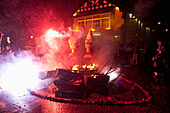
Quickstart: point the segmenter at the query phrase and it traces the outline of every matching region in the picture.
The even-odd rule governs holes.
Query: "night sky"
[[[38,37],[42,35],[47,29],[52,28],[53,28],[57,30],[62,30],[66,28],[68,26],[72,26],[73,21],[72,18],[72,14],[87,0],[0,0],[0,32],[4,32],[5,36],[10,36],[12,41],[14,45],[21,46],[25,44],[19,42],[23,42],[32,35],[36,37]],[[118,0],[121,1],[119,2],[128,6],[128,9],[132,10],[140,19],[141,17],[141,21],[153,29],[155,28],[158,21],[161,21],[164,28],[169,28],[169,24],[168,20],[169,20],[168,14],[169,15],[168,11],[169,7],[168,0],[129,0],[123,1],[125,0]]]
[[[155,26],[153,25],[158,24],[156,23],[160,21],[163,24],[164,28],[169,28],[169,23],[170,25],[169,18],[169,12],[170,8],[168,2],[168,0],[139,0],[139,1],[135,6],[134,8],[135,10],[141,17],[149,26],[150,27],[154,29]],[[146,2],[141,2],[144,1]],[[138,9],[141,8],[143,9]]]

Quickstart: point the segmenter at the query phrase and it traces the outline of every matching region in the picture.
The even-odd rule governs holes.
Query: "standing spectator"
[[[133,51],[132,60],[132,66],[134,66],[135,67],[138,63],[138,58],[139,52],[139,48],[136,42],[133,47]]]
[[[146,59],[147,45],[145,44],[143,48],[140,48],[141,54],[139,59],[141,66],[144,66],[146,63],[147,62]]]
[[[131,59],[133,54],[133,49],[131,48],[133,48],[131,44],[127,44],[129,45],[125,44],[125,48],[124,46],[125,50],[125,54],[124,55],[126,67],[127,65],[129,67],[131,63]]]
[[[157,51],[158,53],[151,59],[155,62],[153,63],[154,71],[154,84],[159,85],[159,84],[163,84],[163,78],[166,72],[167,72],[168,66],[166,60],[167,59],[166,56],[167,58],[166,51],[166,50],[162,44],[162,42],[160,41],[157,42],[158,46]]]
[[[120,45],[119,50],[119,57],[118,57],[121,64],[122,65],[124,65],[125,61],[124,62],[125,58],[125,52],[124,45]]]

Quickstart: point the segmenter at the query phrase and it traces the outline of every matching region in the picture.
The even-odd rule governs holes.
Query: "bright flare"
[[[49,29],[46,34],[46,37],[51,38],[60,38],[69,37],[70,36],[69,33],[67,33],[64,31],[61,32],[53,30],[54,29]]]
[[[116,70],[106,75],[110,76],[109,82],[110,82],[117,78],[119,74],[120,70],[120,68],[117,68]]]
[[[32,60],[29,58],[20,58],[22,59],[18,59],[15,63],[8,63],[3,67],[5,68],[1,68],[3,72],[0,76],[0,85],[3,90],[7,91],[12,94],[15,95],[22,95],[27,93],[27,89],[35,89],[38,84],[40,80],[39,78],[38,80],[38,74],[39,70],[37,66],[33,64]]]

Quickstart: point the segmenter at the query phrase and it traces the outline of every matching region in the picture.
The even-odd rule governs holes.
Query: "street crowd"
[[[119,63],[124,66],[133,67],[131,68],[137,67],[141,68],[152,67],[153,75],[153,82],[152,84],[156,85],[160,85],[164,84],[164,79],[166,79],[168,75],[169,71],[169,52],[170,42],[163,41],[159,41],[150,43],[141,43],[133,41],[129,44],[121,44],[119,47],[119,53],[120,54],[116,55],[118,60],[119,58]]]

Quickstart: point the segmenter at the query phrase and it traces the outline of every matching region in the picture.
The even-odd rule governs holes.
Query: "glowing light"
[[[7,37],[7,41],[9,45],[10,42],[11,44],[10,37]]]
[[[95,68],[95,64],[93,63],[92,65],[88,65],[87,68],[90,68],[88,69],[93,70]]]
[[[27,92],[28,87],[30,89],[35,89],[38,84],[40,80],[39,78],[38,80],[38,74],[39,70],[37,66],[33,64],[33,62],[28,58],[22,58],[20,59],[16,59],[18,60],[14,63],[8,63],[3,67],[1,71],[3,70],[3,73],[1,73],[0,77],[0,86],[1,86],[3,90],[5,90],[14,95],[22,95],[29,92]]]
[[[162,22],[158,22],[158,25],[162,24],[160,23]]]
[[[81,66],[84,68],[86,68],[86,65]]]
[[[115,7],[116,10],[119,10],[119,7]]]
[[[75,71],[79,71],[92,70],[96,70],[96,66],[93,62],[93,64],[85,65],[79,66],[81,65],[74,65],[72,69],[73,73]]]
[[[30,36],[31,39],[33,39],[33,36]]]
[[[136,17],[135,21],[137,22],[138,19]]]
[[[133,19],[135,19],[135,16],[133,16]]]
[[[107,5],[110,7],[113,5],[110,3]]]
[[[99,32],[93,32],[93,36],[100,36],[102,34]]]
[[[109,27],[107,28],[106,29],[106,30],[110,30],[112,28]]]
[[[64,32],[66,31],[60,32],[56,31],[52,29],[49,29],[46,34],[46,37],[51,38],[57,38],[55,37],[60,38],[71,36],[67,33]]]
[[[150,28],[148,27],[145,28],[147,29],[145,30],[150,31]],[[155,30],[154,29],[154,31],[155,31]]]
[[[169,29],[165,29],[166,33],[168,30]]]
[[[48,44],[50,47],[51,48],[57,50],[58,49],[57,40],[55,39],[62,39],[70,36],[70,34],[65,32],[65,31],[60,32],[58,31],[52,30],[54,29],[50,29],[46,32],[45,36],[45,40]]]
[[[79,66],[80,65],[74,65],[72,69],[73,70],[78,70]]]
[[[77,30],[76,28],[76,32],[79,32],[78,28]]]
[[[129,15],[129,18],[132,18],[133,14],[131,12]]]
[[[95,29],[93,28],[90,30],[95,31]]]
[[[72,15],[74,16],[78,15],[77,14],[77,12]]]
[[[117,78],[119,74],[120,70],[120,68],[117,68],[116,70],[108,74],[107,74],[110,78],[109,77],[109,82],[110,82]]]
[[[139,20],[138,23],[139,24],[142,22]]]
[[[115,38],[118,38],[117,34],[116,36],[115,34]]]

